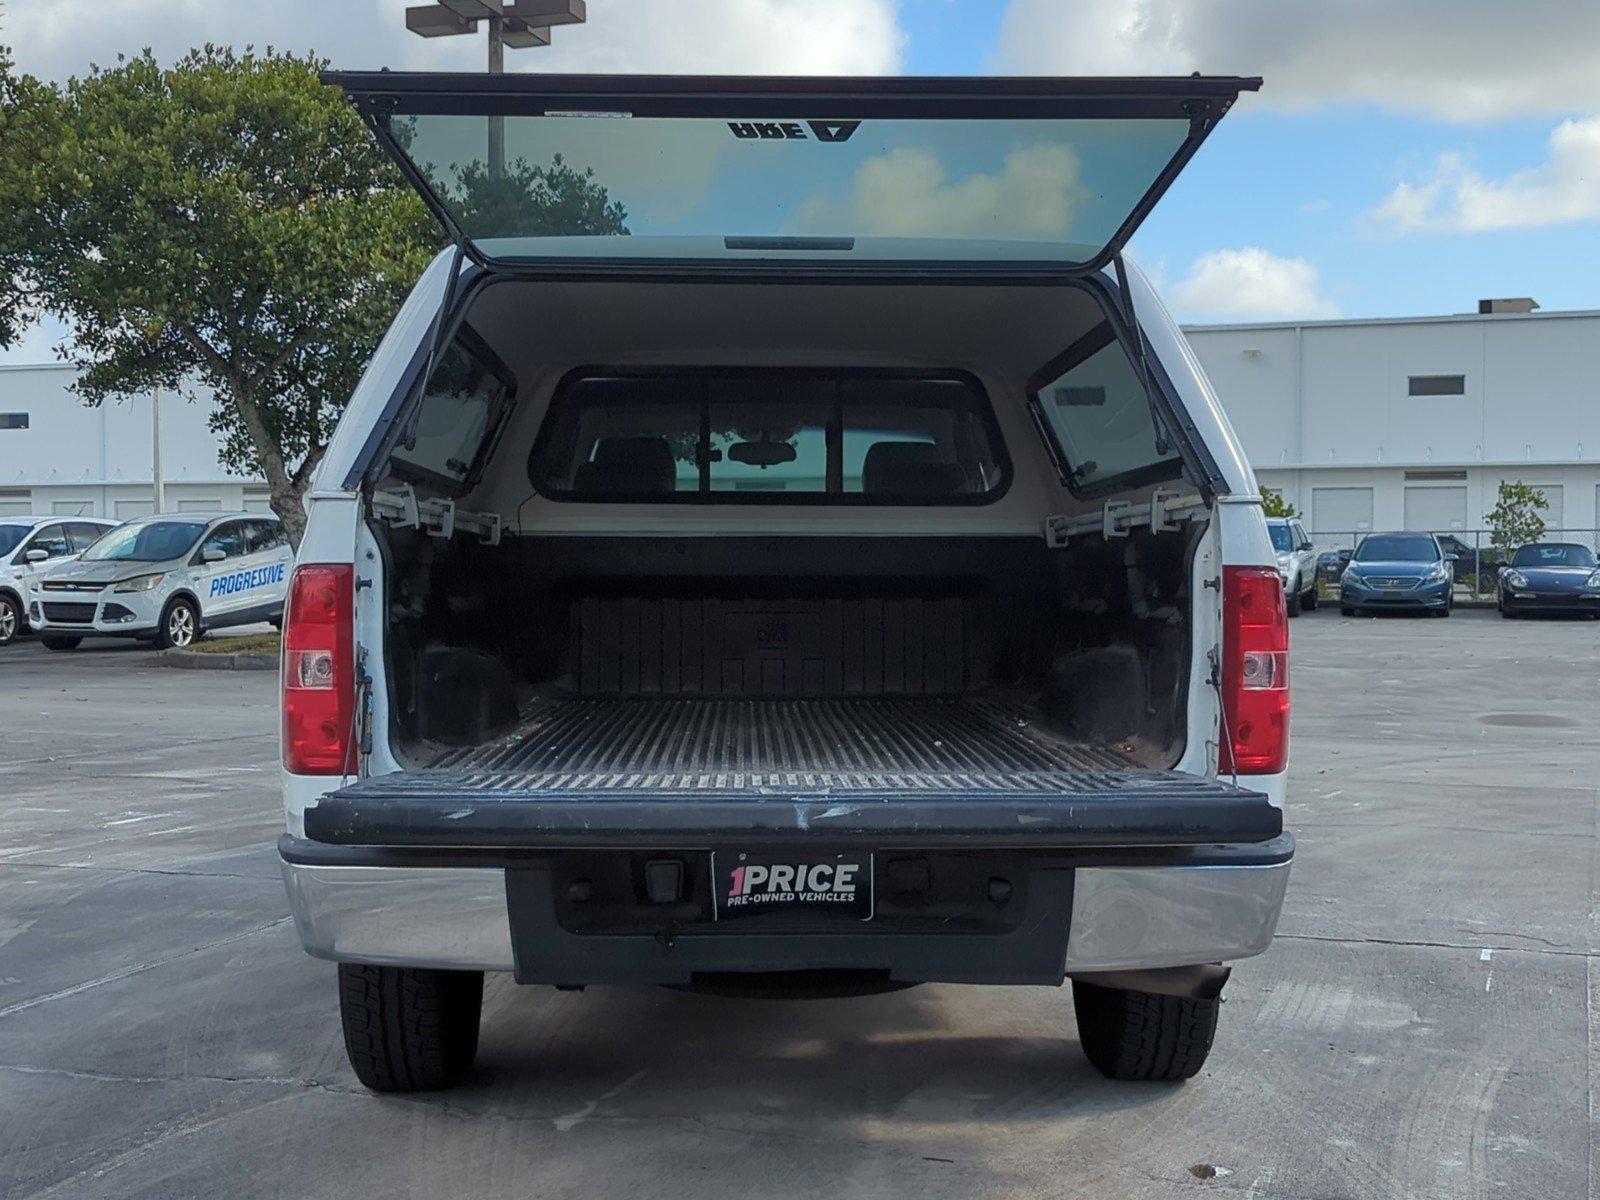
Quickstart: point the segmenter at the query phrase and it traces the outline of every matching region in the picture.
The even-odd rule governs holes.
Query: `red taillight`
[[[1224,722],[1220,768],[1224,773],[1267,774],[1283,771],[1287,763],[1290,713],[1287,615],[1282,581],[1277,571],[1270,567],[1226,566],[1223,572],[1223,638],[1222,695]]]
[[[353,567],[349,564],[306,564],[296,567],[290,585],[283,626],[281,675],[283,764],[288,771],[298,774],[342,774],[353,768],[350,758],[355,697],[353,641]]]

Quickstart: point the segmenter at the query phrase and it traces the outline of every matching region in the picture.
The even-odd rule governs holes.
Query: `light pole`
[[[439,3],[406,8],[406,27],[413,33],[428,38],[476,33],[479,21],[487,22],[487,71],[494,75],[504,72],[504,47],[521,48],[550,45],[552,26],[582,23],[586,20],[586,0],[443,0]],[[504,167],[504,117],[492,116],[488,125],[488,159],[491,176],[499,177]]]

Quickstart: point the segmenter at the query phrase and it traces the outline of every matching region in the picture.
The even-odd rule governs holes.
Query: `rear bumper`
[[[583,935],[564,929],[556,917],[559,853],[500,854],[496,852],[337,846],[284,835],[279,841],[282,869],[299,937],[309,954],[334,961],[515,972],[521,981],[572,985],[595,983],[686,983],[701,972],[837,969],[877,970],[898,981],[1051,984],[1077,973],[1165,968],[1237,960],[1265,951],[1277,927],[1294,849],[1293,836],[1285,833],[1261,842],[1231,845],[1062,850],[1033,862],[1028,882],[1028,911],[1011,932],[999,934],[893,933],[734,934],[683,929],[663,935]]]

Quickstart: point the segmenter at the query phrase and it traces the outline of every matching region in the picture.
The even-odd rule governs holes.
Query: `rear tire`
[[[1202,1068],[1211,1049],[1217,1025],[1221,999],[1198,999],[1111,988],[1074,980],[1073,993],[1081,1046],[1090,1063],[1106,1078],[1134,1081],[1176,1081],[1190,1078]]]
[[[43,634],[40,638],[41,643],[45,648],[55,651],[68,651],[76,648],[84,639],[80,636],[68,636]]]
[[[387,1092],[434,1090],[457,1085],[470,1074],[477,1051],[484,973],[340,963],[338,975],[342,1025],[348,1059],[360,1082],[372,1091]]]
[[[1300,585],[1297,577],[1286,596],[1286,608],[1287,616],[1292,618],[1300,615],[1302,608]]]

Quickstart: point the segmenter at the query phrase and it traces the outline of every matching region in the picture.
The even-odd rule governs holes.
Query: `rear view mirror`
[[[45,561],[49,558],[48,552],[44,549],[35,548],[26,551],[25,558],[28,563],[37,563]]]
[[[727,455],[732,461],[765,468],[795,461],[798,452],[788,442],[748,441],[735,443],[728,448]]]
[[[1313,543],[1308,540],[1301,543],[1298,549],[1302,551],[1309,551],[1314,548]]]
[[[217,548],[211,547],[205,548],[202,552],[202,557],[205,562],[210,563],[221,561],[226,558],[225,552]]]
[[[1444,557],[1445,561],[1453,563],[1459,561],[1459,556],[1455,554],[1446,554]]]

